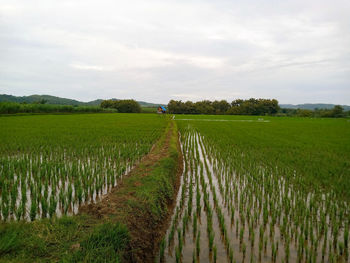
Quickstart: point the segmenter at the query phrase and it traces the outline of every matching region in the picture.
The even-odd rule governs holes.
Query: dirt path
[[[170,212],[175,204],[175,198],[179,187],[182,170],[182,156],[175,121],[171,121],[166,134],[158,141],[149,154],[144,157],[139,164],[130,171],[117,186],[98,203],[84,206],[80,209],[80,214],[86,214],[99,221],[121,222],[128,227],[130,235],[130,245],[124,258],[128,262],[154,262],[154,258],[159,248],[159,244],[166,231],[167,222],[170,218]],[[169,162],[174,161],[174,168],[166,170],[165,162]],[[168,185],[167,179],[171,187],[170,191],[165,191],[161,185],[165,180],[165,185]],[[175,150],[178,153],[176,158],[170,152]],[[164,172],[163,177],[159,180],[159,172]],[[160,184],[156,183],[160,180]]]

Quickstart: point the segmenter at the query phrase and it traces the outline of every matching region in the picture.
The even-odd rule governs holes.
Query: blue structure
[[[157,113],[161,114],[165,114],[166,112],[166,108],[163,106],[159,106],[158,109]]]

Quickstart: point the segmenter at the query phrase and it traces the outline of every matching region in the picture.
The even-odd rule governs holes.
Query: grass
[[[135,198],[133,198],[128,201],[130,206],[140,207],[147,207],[151,210],[153,214],[160,217],[164,216],[164,212],[167,212],[166,207],[168,200],[172,198],[174,194],[174,185],[176,180],[177,164],[179,156],[177,146],[177,128],[168,126],[164,133],[155,147],[154,155],[158,155],[159,159],[155,163],[151,162],[147,164],[150,176],[143,176],[143,169],[147,170],[145,166],[141,166],[139,172],[126,180],[124,184],[128,186],[125,190],[129,192],[132,191]],[[165,143],[169,144],[167,151],[165,153],[163,148]],[[169,142],[166,142],[169,132],[171,133]],[[150,169],[149,165],[153,166]]]
[[[72,254],[72,257],[68,256],[66,260],[72,262],[119,262],[122,260],[123,252],[127,246],[130,238],[128,230],[126,226],[118,222],[114,224],[107,223],[97,226],[92,233],[85,238],[80,244],[81,249],[76,253]]]
[[[126,226],[118,222],[113,224],[109,222],[96,224],[89,224],[89,218],[83,216],[79,217],[63,217],[59,219],[51,220],[43,220],[30,223],[9,223],[0,225],[0,262],[44,262],[61,260],[64,262],[115,262],[122,259],[124,250],[129,242],[129,234]]]
[[[19,238],[20,233],[19,231],[20,229],[16,227],[8,227],[10,228],[1,227],[0,232],[0,236],[2,237],[0,240],[0,256],[14,251],[21,245],[21,241]]]
[[[2,250],[0,261],[5,262],[11,261],[12,262],[44,262],[57,260],[62,252],[63,251],[70,251],[70,246],[86,233],[79,232],[81,225],[81,221],[76,218],[71,218],[63,217],[62,219],[50,220],[47,219],[31,223],[21,222],[4,223],[0,224],[1,234],[0,243],[2,244],[7,242],[11,237],[13,240],[10,247],[5,251]]]
[[[129,241],[129,235],[128,230],[125,225],[119,223],[103,222],[94,222],[91,218],[84,216],[78,216],[74,217],[63,217],[59,219],[48,219],[37,221],[31,223],[21,222],[17,223],[13,222],[0,225],[0,262],[48,262],[60,260],[64,262],[115,262],[122,259],[124,251]]]

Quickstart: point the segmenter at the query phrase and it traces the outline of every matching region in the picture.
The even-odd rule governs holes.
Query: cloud
[[[85,70],[102,71],[111,71],[114,69],[112,68],[106,68],[102,66],[92,65],[75,64],[70,64],[71,67],[79,70]]]
[[[174,98],[188,100],[263,97],[276,98],[284,103],[325,102],[346,104],[350,99],[348,90],[350,83],[350,2],[345,0],[337,0],[330,2],[326,0],[311,1],[292,0],[273,2],[267,0],[235,1],[222,0],[216,1],[168,1],[152,0],[148,1],[134,0],[123,2],[108,0],[97,1],[40,0],[33,2],[21,0],[0,0],[0,92],[18,95],[28,95],[32,93],[43,93],[85,100],[114,97],[164,102]]]

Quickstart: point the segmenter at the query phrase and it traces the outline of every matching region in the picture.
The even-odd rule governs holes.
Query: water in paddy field
[[[9,177],[3,183],[4,188],[0,190],[0,220],[24,220],[29,221],[47,217],[78,214],[79,207],[85,204],[95,203],[102,199],[120,181],[124,175],[128,174],[138,160],[132,161],[118,159],[102,158],[98,160],[92,160],[88,158],[84,160],[66,160],[63,162],[57,162],[58,157],[38,155],[22,155],[9,157],[3,162],[7,164],[0,170],[0,174],[6,171],[14,175]],[[4,189],[9,189],[5,195]]]
[[[157,261],[164,262],[349,262],[349,252],[348,237],[350,220],[349,215],[349,205],[344,202],[333,202],[332,194],[318,195],[311,193],[303,193],[294,188],[283,178],[261,168],[251,173],[241,173],[235,172],[235,168],[220,159],[214,150],[199,133],[190,130],[181,136],[182,151],[184,158],[184,171],[172,218],[163,243],[164,251],[161,247]]]

